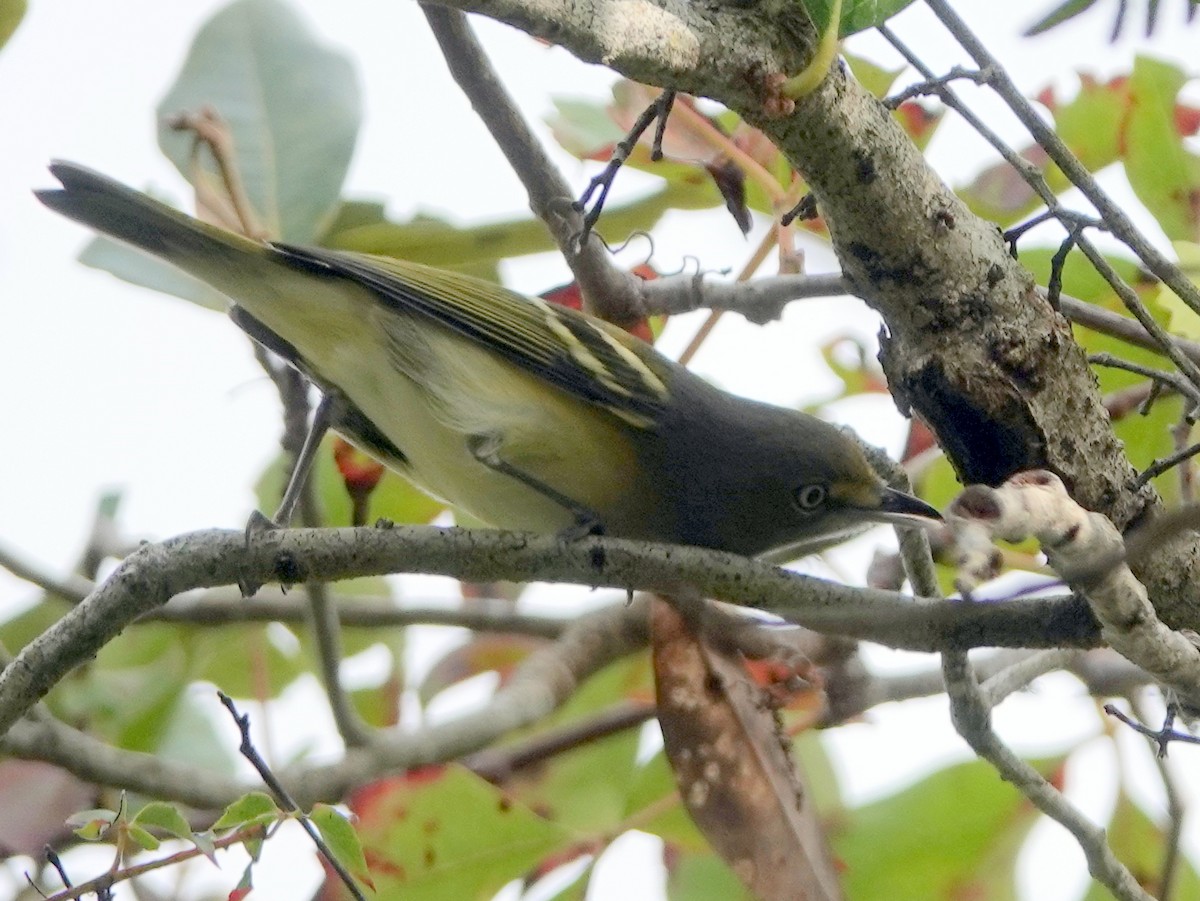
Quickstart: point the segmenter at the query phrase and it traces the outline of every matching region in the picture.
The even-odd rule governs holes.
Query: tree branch
[[[965,653],[949,652],[943,654],[943,671],[951,704],[951,715],[956,729],[978,755],[991,763],[1005,780],[1012,783],[1044,813],[1064,826],[1076,839],[1084,853],[1090,874],[1122,901],[1155,901],[1140,886],[1130,872],[1115,856],[1107,844],[1104,829],[1094,825],[1040,774],[1005,745],[991,728],[991,711],[972,672]]]
[[[224,530],[200,531],[138,548],[86,600],[22,650],[17,659],[0,673],[0,733],[72,669],[90,658],[134,619],[158,608],[179,592],[249,580],[293,583],[400,572],[443,574],[470,581],[542,579],[616,588],[669,592],[685,584],[712,598],[772,610],[812,629],[879,641],[895,647],[925,650],[986,644],[1027,646],[1090,645],[1096,640],[1095,625],[1083,604],[1072,599],[1009,602],[1003,605],[921,602],[899,593],[846,586],[782,570],[763,562],[701,549],[593,537],[567,543],[553,537],[487,530],[398,527],[282,530],[258,535],[247,548],[244,533]]]
[[[526,188],[532,210],[547,226],[575,276],[592,313],[619,324],[636,321],[645,315],[640,295],[641,279],[614,266],[601,239],[578,241],[583,229],[583,216],[574,209],[572,191],[525,122],[485,56],[463,12],[423,3],[422,8],[454,77]]]
[[[993,225],[973,215],[936,175],[884,106],[838,67],[786,117],[769,87],[775,77],[803,69],[814,42],[811,26],[759,5],[700,5],[668,0],[447,0],[446,5],[487,15],[567,48],[583,60],[603,63],[636,80],[720,100],[766,133],[804,175],[817,199],[843,268],[858,294],[883,316],[887,328],[880,357],[901,411],[917,413],[931,427],[964,484],[998,484],[1017,471],[1045,467],[1061,475],[1080,504],[1103,513],[1123,527],[1149,513],[1160,502],[1150,486],[1136,486],[1135,474],[1114,434],[1091,371],[1066,322],[1039,294]],[[1162,617],[1173,626],[1200,627],[1200,554],[1190,538],[1165,548],[1137,569]]]

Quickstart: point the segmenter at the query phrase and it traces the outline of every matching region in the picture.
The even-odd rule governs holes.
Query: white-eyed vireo
[[[719,390],[625,332],[597,319],[469,277],[387,257],[254,241],[212,226],[85,168],[61,161],[50,168],[64,187],[37,192],[41,202],[65,215],[170,262],[231,298],[235,321],[259,342],[288,360],[336,401],[333,428],[427,491],[498,527],[553,532],[586,523],[614,536],[696,545],[751,555],[820,544],[872,522],[939,515],[920,500],[885,486],[852,436],[812,416],[739,398]]]

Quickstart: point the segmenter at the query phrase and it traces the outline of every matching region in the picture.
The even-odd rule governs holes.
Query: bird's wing
[[[279,244],[273,246],[294,264],[346,277],[372,290],[386,304],[402,314],[423,316],[499,355],[541,379],[585,401],[601,406],[639,428],[648,428],[657,421],[668,397],[667,383],[672,375],[670,364],[645,343],[608,324],[565,307],[528,297],[479,279],[415,263],[378,256]]]

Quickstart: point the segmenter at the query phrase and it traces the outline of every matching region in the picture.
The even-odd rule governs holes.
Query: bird
[[[753,401],[723,391],[628,333],[600,319],[468,276],[390,257],[251,239],[199,220],[85,166],[56,160],[49,169],[62,186],[34,192],[50,209],[162,259],[227,296],[232,318],[249,336],[299,370],[322,391],[331,428],[424,490],[494,527],[568,536],[594,532],[616,537],[695,546],[749,556],[799,554],[825,547],[876,522],[911,524],[939,520],[939,511],[912,495],[889,487],[872,467],[858,439],[848,431],[803,412]]]

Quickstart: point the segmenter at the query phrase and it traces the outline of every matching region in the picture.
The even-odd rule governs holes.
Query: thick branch
[[[670,0],[448,0],[447,5],[485,14],[562,45],[584,60],[604,63],[633,79],[718,99],[765,132],[805,176],[828,223],[843,268],[858,294],[882,315],[887,328],[880,357],[901,410],[917,414],[933,429],[964,484],[998,484],[1017,471],[1043,467],[1060,475],[1080,504],[1106,515],[1124,529],[1159,504],[1152,487],[1140,485],[1113,432],[1091,371],[1065,320],[1037,293],[1031,277],[1011,256],[995,226],[973,215],[927,166],[921,154],[880,102],[836,66],[817,90],[797,102],[793,115],[777,116],[779,101],[765,86],[773,77],[801,70],[813,38],[807,27],[766,4],[717,6]],[[1200,557],[1190,535],[1149,558],[1137,570],[1162,618],[1172,626],[1200,628]]]
[[[73,668],[91,658],[133,620],[158,608],[181,591],[248,581],[294,583],[401,572],[444,574],[471,581],[544,579],[631,590],[646,589],[666,594],[685,585],[715,599],[776,611],[809,628],[916,650],[974,647],[983,644],[1044,647],[1061,645],[1088,646],[1096,641],[1096,626],[1083,604],[1072,599],[1010,602],[1003,605],[916,601],[899,593],[846,586],[782,570],[765,563],[721,552],[593,537],[566,543],[556,538],[509,532],[422,527],[298,529],[261,533],[247,548],[244,533],[224,530],[197,532],[142,547],[128,557],[94,593],[26,647],[0,675],[0,734]]]

